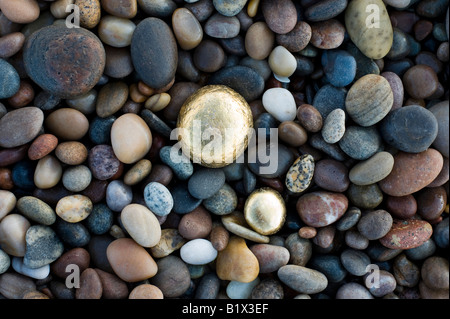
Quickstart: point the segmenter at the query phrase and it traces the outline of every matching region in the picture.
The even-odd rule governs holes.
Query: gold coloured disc
[[[177,123],[177,136],[183,153],[195,163],[208,167],[214,168],[223,167],[232,163],[244,152],[248,145],[248,142],[253,132],[253,120],[251,110],[245,99],[235,91],[226,86],[220,85],[210,85],[201,88],[189,97],[181,107]]]
[[[254,230],[263,235],[270,235],[276,233],[284,224],[286,216],[286,209],[284,200],[278,192],[270,188],[260,188],[251,193],[246,201],[244,208],[244,217],[247,222]]]

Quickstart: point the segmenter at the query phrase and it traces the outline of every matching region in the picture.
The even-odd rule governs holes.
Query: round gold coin
[[[201,88],[190,96],[181,107],[177,123],[177,136],[183,153],[190,158],[192,162],[207,167],[215,168],[223,167],[232,163],[243,154],[248,145],[248,142],[253,132],[253,120],[251,110],[245,99],[239,94],[227,86],[219,85],[210,85]]]

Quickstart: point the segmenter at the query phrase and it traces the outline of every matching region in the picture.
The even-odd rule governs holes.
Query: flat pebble
[[[318,293],[322,291],[327,287],[328,283],[327,277],[322,273],[316,270],[296,265],[285,265],[277,271],[278,278],[285,284],[296,291],[300,293],[304,293],[309,294]]]
[[[323,119],[325,119],[331,111],[337,108],[345,109],[345,102],[347,94],[347,90],[344,88],[337,88],[330,84],[326,84],[319,89],[314,96],[312,104],[319,112]]]
[[[326,143],[332,144],[337,143],[342,138],[345,133],[345,122],[346,116],[345,112],[341,109],[336,109],[331,111],[325,119],[322,129],[321,133],[323,138]]]
[[[342,266],[339,256],[327,255],[317,255],[312,258],[309,263],[308,266],[315,270],[319,271],[326,276],[328,282],[333,283],[342,281],[347,275],[347,270]]]
[[[161,230],[161,234],[159,242],[154,246],[151,247],[150,250],[151,255],[156,258],[160,258],[165,257],[180,249],[187,241],[186,239],[181,236],[177,229],[169,228],[165,228]]]
[[[234,1],[226,0],[213,0],[213,4],[215,9],[221,14],[225,16],[234,16],[238,14],[244,7],[247,1],[243,0]]]
[[[9,268],[11,264],[11,259],[7,253],[0,249],[0,274],[2,274],[6,272]]]
[[[249,299],[251,295],[254,288],[260,283],[260,280],[261,279],[257,278],[251,282],[247,283],[244,283],[236,281],[230,281],[227,286],[226,288],[226,292],[227,296],[231,299]]]
[[[292,264],[301,266],[305,266],[308,262],[312,256],[313,250],[313,246],[312,242],[308,239],[303,238],[299,237],[298,233],[292,233],[287,237],[285,242],[285,246],[288,250],[290,255],[289,264]]]
[[[325,190],[336,192],[344,192],[350,186],[350,181],[348,175],[348,169],[342,162],[332,159],[323,159],[315,163],[315,168],[313,178],[314,183]]]
[[[347,283],[341,286],[336,293],[335,299],[374,299],[373,295],[366,289],[366,287],[358,283],[354,282],[352,283]]]
[[[417,213],[424,219],[431,222],[438,220],[444,210],[447,203],[447,194],[444,187],[434,187],[430,188],[426,188],[417,195]]]
[[[114,16],[110,15],[104,15],[98,23],[98,35],[102,42],[106,44],[111,46],[120,48],[130,46],[133,34],[136,28],[135,23],[129,19]]]
[[[102,295],[103,291],[102,283],[98,274],[93,268],[88,268],[81,272],[80,279],[80,287],[76,291],[76,299],[100,299]]]
[[[53,187],[58,184],[61,179],[62,175],[62,167],[60,162],[52,155],[47,155],[39,160],[36,167],[34,174],[34,183],[38,188],[43,189],[48,189]]]
[[[277,43],[285,47],[289,51],[294,53],[299,52],[305,48],[311,39],[312,33],[311,26],[307,22],[303,21],[298,21],[295,27],[289,32],[285,34],[276,34],[275,38]]]
[[[363,127],[356,125],[352,125],[347,127],[345,132],[343,136],[339,142],[339,146],[346,154],[352,158],[359,160],[365,160],[369,158],[382,148],[383,144],[383,140],[375,126]]]
[[[162,162],[170,167],[175,175],[181,180],[187,180],[194,173],[194,169],[192,164],[190,160],[183,154],[179,150],[178,152],[169,146],[165,146],[161,148],[159,156]]]
[[[195,16],[192,12],[185,8],[179,8],[174,11],[172,17],[172,21],[173,31],[178,43],[183,50],[189,50],[193,49],[200,43],[203,38],[203,30],[201,25]]]
[[[390,153],[382,151],[377,153],[370,158],[357,164],[350,170],[349,174],[349,178],[351,182],[357,185],[368,185],[376,183],[380,181],[386,177],[391,173],[394,163],[394,157]]]
[[[174,205],[172,196],[169,191],[164,185],[157,182],[151,182],[145,186],[144,191],[144,199],[147,207],[155,214],[159,216],[167,216],[171,211]]]
[[[182,183],[175,185],[171,188],[171,192],[173,199],[174,204],[173,208],[173,212],[180,214],[186,214],[191,212],[195,209],[202,203],[201,199],[194,198],[189,192],[188,188],[187,183]]]
[[[19,257],[13,257],[12,260],[11,265],[14,270],[20,274],[21,274],[34,279],[45,279],[50,273],[50,267],[48,264],[38,268],[30,268],[24,265],[23,260],[23,258]]]
[[[20,85],[20,79],[19,75],[14,67],[9,63],[3,59],[0,59],[0,78],[4,83],[8,83],[8,85],[3,86],[0,91],[0,98],[4,99],[5,98],[9,98],[15,95],[19,91]]]
[[[85,224],[90,233],[94,235],[98,235],[105,234],[110,229],[113,224],[114,220],[114,213],[106,204],[102,203],[94,204],[93,208],[89,216],[85,219]]]
[[[423,99],[427,98],[431,96],[437,91],[439,83],[436,72],[430,67],[426,65],[415,65],[406,71],[402,78],[405,90],[411,97],[418,99]]]
[[[62,140],[75,141],[80,139],[84,137],[87,133],[89,129],[89,122],[87,118],[84,114],[77,110],[72,108],[61,108],[56,110],[49,114],[45,120],[45,127],[57,137]]]
[[[155,215],[144,206],[139,204],[128,204],[121,211],[120,218],[121,216],[121,221],[129,235],[140,245],[144,247],[151,247],[156,245],[159,241],[161,237],[161,227]]]
[[[7,18],[13,22],[17,23],[24,24],[30,23],[34,21],[39,17],[40,13],[40,9],[37,1],[33,0],[22,0],[16,1],[12,3],[11,2],[2,0],[0,3],[0,7],[2,8],[2,12]]]
[[[122,168],[122,163],[117,159],[111,146],[105,144],[95,145],[92,149],[89,150],[87,161],[88,159],[88,166],[92,173],[93,177],[99,180],[107,180],[111,178],[119,172]]]
[[[216,259],[218,253],[216,249],[212,246],[211,242],[205,239],[200,238],[194,239],[189,241],[182,246],[180,250],[180,256],[182,260],[188,264],[195,265],[201,265],[206,264]]]
[[[351,183],[347,191],[348,198],[353,205],[361,209],[373,209],[382,203],[384,197],[383,193],[377,183],[372,184],[368,185],[358,185]]]
[[[267,58],[270,54],[273,48],[275,41],[275,35],[271,29],[267,25],[264,21],[259,21],[252,24],[247,31],[245,37],[245,48],[248,55],[252,58],[256,60],[263,60]],[[262,38],[265,41],[261,41]]]
[[[289,169],[286,175],[286,179],[285,183],[288,190],[294,193],[301,193],[305,191],[309,186],[313,178],[315,166],[314,160],[312,156],[308,154],[305,154],[298,158]]]
[[[64,245],[53,230],[49,226],[41,225],[33,225],[28,228],[25,236],[26,244],[26,250],[23,261],[24,265],[34,269],[50,264],[62,255],[64,249]]]
[[[211,215],[203,206],[199,206],[191,212],[186,214],[182,216],[178,226],[178,230],[183,237],[187,239],[205,238],[210,234],[213,228],[212,220]],[[216,241],[211,238],[209,239],[216,244]],[[218,250],[216,245],[215,249]]]
[[[158,266],[151,256],[145,249],[130,238],[119,238],[110,243],[106,250],[107,258],[116,275],[126,282],[136,282],[150,278],[156,275],[158,271]]]
[[[343,43],[345,35],[345,28],[343,24],[338,20],[334,19],[330,19],[325,21],[317,22],[311,24],[312,34],[310,42],[313,46],[317,48],[326,50],[335,49],[339,47]]]
[[[36,290],[36,285],[34,280],[26,276],[20,274],[14,273],[5,273],[0,276],[0,293],[8,299],[21,299],[27,292]]]
[[[69,141],[65,142],[59,143],[55,150],[55,155],[62,163],[70,165],[79,165],[83,163],[87,159],[88,155],[88,151],[85,145],[80,142],[76,141]]]
[[[284,0],[275,2],[267,0],[262,0],[260,6],[264,17],[269,28],[274,32],[280,34],[285,34],[291,31],[295,26],[297,22],[297,12],[296,8],[294,4],[291,0]]]
[[[234,211],[237,205],[238,199],[235,191],[229,184],[225,183],[214,195],[203,201],[203,204],[206,209],[212,213],[218,215],[225,215],[230,213]]]
[[[213,38],[227,39],[236,37],[239,33],[240,29],[240,23],[238,18],[234,16],[225,16],[219,13],[216,13],[209,17],[204,26],[204,32],[209,36]]]
[[[278,121],[282,122],[287,121],[292,121],[295,119],[297,110],[294,98],[291,93],[287,89],[281,88],[273,88],[264,92],[262,99],[263,107],[264,105],[265,110],[275,117]]]
[[[55,231],[58,237],[66,246],[71,247],[81,247],[85,246],[90,242],[91,236],[89,232],[84,223],[72,223],[65,221],[61,219],[57,219],[55,226]]]
[[[287,248],[270,244],[256,244],[249,247],[252,252],[258,260],[260,268],[260,273],[269,273],[277,271],[281,267],[288,264],[290,258],[290,254]]]
[[[282,82],[290,82],[289,77],[294,74],[297,68],[297,62],[294,55],[288,50],[283,46],[280,45],[275,47],[272,51],[268,58],[268,62],[270,67],[273,72],[276,79]]]
[[[92,174],[88,167],[84,165],[79,165],[70,167],[65,170],[62,177],[62,182],[65,188],[70,191],[75,192],[80,192],[84,190],[88,187],[91,182],[92,178]]]
[[[398,284],[402,286],[409,287],[413,287],[417,285],[420,279],[420,271],[419,267],[408,259],[405,254],[401,254],[394,259],[393,270],[393,274]]]
[[[278,127],[278,135],[280,139],[291,146],[296,147],[303,145],[307,142],[308,135],[306,130],[302,126],[297,123],[293,121],[283,121]]]
[[[52,207],[43,201],[38,198],[31,196],[25,196],[20,198],[17,202],[17,209],[26,217],[31,220],[39,223],[45,225],[49,225],[53,224],[56,220],[56,214]]]
[[[57,137],[52,134],[43,134],[35,138],[28,149],[28,155],[29,159],[34,160],[38,160],[42,158],[52,152],[58,145],[58,141]]]
[[[321,130],[323,123],[323,118],[320,112],[313,106],[309,104],[301,104],[297,109],[297,118],[300,123],[307,131],[315,133]]]
[[[157,263],[158,267],[158,272],[152,279],[151,277],[150,283],[158,287],[162,292],[165,298],[179,297],[185,293],[189,289],[191,280],[190,279],[189,271],[187,266],[182,260],[182,259],[176,256],[171,255],[166,257],[159,259]]]
[[[392,226],[393,222],[392,216],[388,212],[384,210],[375,210],[362,215],[357,225],[357,228],[360,233],[370,240],[380,239],[386,235],[390,230]]]
[[[346,51],[342,50],[328,50],[323,53],[321,58],[321,62],[323,67],[325,78],[331,84],[336,87],[344,87],[350,84],[354,80],[356,75],[357,65],[355,58],[351,54]]]
[[[218,42],[208,39],[204,39],[195,49],[193,55],[193,62],[195,67],[200,71],[211,73],[215,72],[223,68],[225,64],[226,60],[226,56],[224,51],[222,47]]]
[[[31,107],[25,107],[7,112],[0,120],[0,146],[6,148],[10,148],[23,145],[33,140],[38,134],[41,129],[44,120],[43,113],[39,108],[29,106]],[[17,132],[17,134],[10,134],[10,132]]]
[[[221,169],[202,168],[204,169],[197,170],[189,179],[188,186],[190,194],[196,198],[202,199],[206,199],[212,196],[218,192],[223,186],[225,182],[225,175]]]

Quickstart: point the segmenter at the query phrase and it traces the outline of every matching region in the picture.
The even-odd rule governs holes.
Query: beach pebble
[[[297,118],[300,124],[309,132],[315,133],[321,130],[323,123],[323,118],[320,112],[313,106],[309,104],[303,104],[298,107],[297,112]]]
[[[125,174],[123,179],[125,184],[131,186],[133,186],[139,183],[143,180],[151,173],[152,169],[152,164],[150,160],[144,158],[135,163]]]
[[[235,209],[237,205],[238,201],[237,195],[233,188],[229,184],[225,183],[215,194],[207,199],[203,200],[203,206],[209,211],[214,214],[219,215],[224,215],[232,213]]]
[[[58,138],[62,140],[75,141],[80,139],[84,137],[87,133],[89,129],[89,122],[87,118],[84,114],[77,110],[72,108],[59,108],[48,115],[45,120],[45,127],[51,132]]]
[[[343,43],[345,36],[345,32],[346,30],[344,26],[339,20],[333,19],[328,20],[319,22],[311,23],[312,36],[310,42],[313,46],[319,49],[329,50],[338,48]]]
[[[232,0],[213,0],[213,4],[215,9],[221,14],[225,16],[234,16],[238,14],[244,7],[247,2],[246,0],[230,1]]]
[[[186,8],[179,8],[174,11],[172,17],[172,21],[173,31],[178,43],[183,50],[189,50],[193,49],[200,43],[203,38],[203,30],[201,25],[197,19],[191,11]]]
[[[102,42],[113,47],[117,47],[118,48],[130,46],[132,39],[133,34],[136,28],[135,23],[129,19],[119,17],[110,15],[106,15],[101,18],[98,23],[98,35]]]
[[[327,143],[332,144],[337,143],[342,138],[345,133],[345,122],[346,116],[345,112],[341,109],[336,109],[331,112],[328,115],[325,119],[322,129],[321,133],[323,138]]]
[[[343,194],[324,191],[316,191],[301,196],[298,200],[296,205],[297,211],[300,217],[307,225],[315,227],[323,227],[332,224],[344,214],[348,207],[348,198]]]
[[[202,169],[195,171],[189,179],[188,184],[189,191],[192,196],[199,199],[206,199],[212,196],[218,192],[223,186],[225,182],[225,175],[222,169],[208,168],[202,168]]]
[[[288,249],[284,247],[270,244],[255,244],[249,247],[252,252],[258,260],[260,269],[260,273],[271,273],[277,271],[281,267],[288,264],[290,258],[290,254]]]
[[[324,1],[320,1],[309,6],[305,11],[305,18],[310,21],[322,21],[330,19],[335,17],[345,10],[347,6],[348,2],[347,0],[342,0],[336,1],[326,0]]]
[[[139,204],[129,204],[123,208],[120,215],[121,221],[125,229],[132,238],[140,245],[144,247],[151,247],[156,245],[159,241],[161,237],[161,228],[158,220],[154,214],[144,206]]]
[[[11,259],[7,253],[0,249],[0,274],[2,274],[6,272],[9,268],[11,264]]]
[[[349,172],[349,178],[351,182],[357,185],[368,185],[376,183],[380,181],[386,177],[390,174],[394,165],[394,157],[390,153],[382,151],[377,153],[370,158],[355,165]]]
[[[291,93],[287,89],[281,88],[272,88],[266,91],[265,91],[262,98],[262,102],[265,109],[268,112],[273,116],[280,122],[288,121],[292,121],[296,118],[296,114],[297,110],[294,98]]]
[[[361,126],[366,127],[376,124],[386,116],[392,108],[393,102],[393,93],[388,81],[383,76],[372,74],[368,74],[356,81],[349,90],[345,102],[345,108],[348,114],[355,122]]]
[[[20,85],[20,78],[18,73],[14,67],[9,63],[3,59],[0,59],[0,78],[3,82],[8,84],[1,87],[0,92],[0,98],[4,99],[9,98],[15,95],[19,91]]]
[[[57,137],[52,134],[43,134],[35,138],[28,149],[28,158],[32,160],[38,160],[51,153],[58,145],[58,141]]]
[[[195,239],[189,241],[182,246],[180,250],[180,256],[182,260],[188,264],[195,265],[201,265],[209,263],[216,259],[218,251],[212,246],[211,242],[205,239],[199,238]]]
[[[423,190],[417,194],[417,213],[424,219],[431,222],[438,220],[445,208],[447,203],[447,194],[444,187],[434,187],[430,188],[428,187]]]
[[[412,67],[406,71],[402,78],[405,90],[411,97],[418,99],[424,99],[429,97],[433,95],[438,89],[439,83],[436,72],[429,66],[421,64],[422,65],[416,65]]]
[[[328,283],[327,277],[322,273],[316,270],[296,265],[285,265],[277,271],[278,278],[285,284],[296,291],[300,293],[311,294],[318,293],[322,291],[327,287]]]
[[[435,148],[445,157],[449,158],[449,134],[448,130],[449,124],[449,101],[447,100],[438,103],[432,106],[429,110],[433,113],[437,120],[438,124],[438,132],[436,137],[432,144],[434,148]]]
[[[178,230],[183,237],[187,239],[205,238],[210,234],[213,228],[211,215],[203,206],[199,206],[191,212],[186,214],[182,216],[178,226]],[[217,242],[213,238],[209,238],[213,242]],[[217,250],[218,247],[213,247]]]
[[[12,213],[3,218],[0,223],[0,243],[3,251],[10,255],[19,257],[23,257],[25,255],[26,247],[26,241],[25,237],[27,231],[31,225],[29,221],[23,216],[19,214]]]
[[[159,259],[157,263],[158,268],[158,272],[152,279],[151,277],[150,283],[158,287],[162,292],[165,298],[179,297],[185,293],[189,289],[191,281],[188,268],[181,258],[171,255],[166,257]]]
[[[350,186],[350,181],[348,175],[348,169],[342,162],[332,159],[322,159],[315,164],[313,179],[314,183],[325,190],[336,192],[344,192]]]
[[[289,32],[285,34],[276,34],[275,38],[277,43],[281,45],[291,52],[295,53],[305,49],[311,39],[312,33],[311,26],[307,22],[303,21],[298,21],[295,27]]]
[[[442,257],[437,256],[433,256],[426,259],[423,264],[421,270],[421,277],[423,281],[429,288],[434,289],[449,289],[448,279],[449,275],[448,273],[449,265],[448,260]]]
[[[351,203],[355,206],[361,209],[373,209],[382,203],[384,197],[383,193],[377,183],[368,185],[358,185],[351,183],[348,189],[346,194]]]
[[[417,285],[420,279],[420,268],[415,264],[408,259],[405,254],[401,254],[394,259],[393,268],[393,274],[398,284],[402,286],[409,287],[413,287]]]
[[[247,246],[244,239],[233,235],[230,239],[226,248],[218,253],[216,260],[216,272],[219,278],[223,280],[237,281],[247,283],[255,280],[259,272],[259,265],[258,260],[256,257]]]
[[[34,183],[38,188],[43,189],[48,189],[53,187],[58,184],[61,179],[63,171],[61,163],[52,155],[47,155],[39,160],[36,166],[34,174]]]
[[[159,156],[162,162],[170,167],[175,175],[181,180],[187,180],[194,172],[193,166],[191,162],[181,151],[177,151],[173,148],[169,146],[163,146],[160,151]]]
[[[425,151],[417,154],[401,152],[394,155],[394,165],[390,174],[378,183],[381,190],[385,193],[392,196],[403,196],[411,194],[420,190],[429,184],[438,176],[443,165],[443,157],[437,150],[430,148]]]
[[[268,58],[268,62],[270,67],[273,72],[275,77],[282,82],[288,82],[290,77],[296,70],[297,66],[297,62],[293,54],[287,50],[284,46],[278,46],[273,49]]]
[[[36,107],[23,107],[6,113],[0,120],[0,146],[6,148],[12,148],[18,146],[20,146],[32,141],[38,134],[41,129],[44,119],[43,112]],[[15,134],[10,134],[11,132],[15,132]]]
[[[306,130],[302,126],[297,123],[293,121],[284,121],[278,126],[278,130],[279,139],[290,145],[294,147],[298,147],[305,144],[307,142],[308,134]]]
[[[161,236],[159,241],[156,245],[151,247],[150,250],[151,255],[156,258],[160,258],[165,257],[180,249],[186,242],[187,240],[181,236],[177,229],[169,228],[165,228],[161,230]]]
[[[313,179],[315,166],[314,160],[312,156],[308,154],[305,154],[298,158],[289,169],[286,175],[285,183],[288,190],[294,193],[302,193],[308,188],[310,184]]]
[[[91,234],[96,235],[100,235],[106,233],[110,229],[113,224],[114,220],[114,215],[113,211],[109,209],[107,205],[103,203],[94,204],[93,208],[90,214],[86,219],[85,223],[86,227]]]
[[[42,225],[32,225],[27,230],[25,239],[26,241],[26,251],[23,260],[24,265],[34,269],[42,267],[51,263],[60,257],[64,251],[64,246],[53,229],[48,226]]]
[[[285,34],[291,31],[295,26],[297,22],[297,10],[294,4],[291,0],[283,0],[275,2],[268,0],[262,0],[260,6],[263,15],[269,28],[274,32],[280,34]]]
[[[12,2],[5,0],[1,0],[0,5],[3,14],[11,21],[15,23],[23,24],[27,24],[32,22],[39,18],[40,12],[39,3],[35,0],[20,0]]]
[[[16,206],[17,200],[16,196],[11,192],[7,190],[0,190],[0,221],[7,215],[11,212],[13,211]]]
[[[56,214],[64,220],[71,223],[76,223],[81,221],[88,217],[92,210],[93,209],[93,205],[91,201],[87,196],[77,194],[75,195],[66,196],[59,200],[55,208]]]
[[[38,198],[31,196],[25,196],[20,198],[17,202],[17,209],[26,217],[31,220],[39,223],[45,225],[49,225],[53,224],[56,220],[56,214],[52,207],[43,201]]]
[[[79,165],[70,167],[65,170],[62,177],[62,182],[65,188],[70,191],[75,192],[80,192],[84,190],[88,187],[91,182],[92,178],[92,174],[88,167],[84,165]]]
[[[188,188],[187,183],[180,183],[171,188],[171,192],[173,199],[174,204],[173,208],[173,212],[177,214],[186,214],[191,212],[195,209],[202,203],[201,199],[194,198],[189,192]]]
[[[162,292],[157,286],[149,284],[141,284],[132,289],[128,296],[128,299],[164,299],[164,296]]]
[[[391,249],[409,249],[417,247],[421,245],[427,241],[431,236],[433,231],[431,226],[428,222],[421,220],[410,219],[408,220],[394,220],[392,226],[392,227],[386,235],[380,239],[380,243],[384,246]]]
[[[240,29],[240,23],[238,18],[234,16],[225,16],[219,13],[216,13],[209,17],[204,26],[204,32],[209,36],[213,38],[220,39],[227,39],[236,37],[239,33]]]
[[[356,125],[352,125],[347,127],[343,136],[339,142],[339,147],[349,156],[354,159],[359,160],[365,160],[369,158],[382,148],[383,144],[383,140],[380,134],[375,126],[363,127]]]
[[[245,49],[248,55],[252,58],[256,60],[264,60],[269,56],[272,51],[275,41],[275,35],[271,29],[267,25],[264,21],[259,21],[252,24],[247,31],[245,37]],[[261,41],[262,38],[265,41]]]
[[[26,276],[16,273],[5,273],[0,276],[0,292],[5,298],[10,299],[22,299],[25,294],[31,291],[36,291],[36,284],[34,280]]]
[[[11,265],[14,270],[20,274],[21,274],[34,279],[44,279],[49,275],[50,271],[50,265],[45,265],[41,267],[32,269],[28,267],[23,264],[23,258],[19,257],[13,257],[12,260]]]
[[[362,215],[357,225],[358,231],[368,239],[373,240],[379,239],[385,236],[390,230],[392,226],[393,222],[392,216],[388,212],[384,210],[375,210]]]
[[[88,151],[85,145],[80,142],[76,141],[69,141],[65,142],[59,143],[55,150],[55,155],[62,163],[70,165],[79,165],[83,163],[87,159],[88,155]]]
[[[323,67],[325,78],[329,83],[336,87],[344,87],[350,84],[354,80],[356,75],[357,65],[355,58],[351,54],[346,51],[342,50],[329,50],[323,52],[321,59],[321,63]]]
[[[171,211],[173,207],[173,200],[172,196],[167,188],[163,185],[157,182],[151,182],[145,186],[144,191],[144,198],[146,205],[155,215],[160,216],[167,216]]]

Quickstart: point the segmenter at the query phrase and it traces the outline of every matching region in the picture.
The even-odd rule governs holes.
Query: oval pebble
[[[342,138],[345,133],[345,122],[346,116],[345,112],[341,109],[336,109],[331,111],[325,119],[322,129],[321,133],[323,138],[326,143],[332,144],[337,143]]]
[[[196,171],[189,179],[188,184],[188,188],[191,195],[196,198],[201,199],[206,199],[212,196],[218,192],[223,186],[225,182],[225,174],[222,169],[210,168],[203,168]]]
[[[428,240],[431,236],[433,231],[432,226],[428,222],[420,220],[410,219],[408,220],[394,220],[392,227],[386,235],[380,239],[380,243],[384,246],[391,249],[409,249],[417,247],[421,245]]]
[[[199,238],[195,239],[189,241],[182,246],[180,250],[180,256],[182,260],[188,264],[195,265],[200,265],[207,264],[211,262],[216,259],[218,251],[214,248],[209,240]]]
[[[393,224],[393,219],[391,215],[387,211],[383,210],[375,210],[362,215],[357,225],[357,228],[360,233],[370,240],[374,240],[379,239],[385,236],[390,230]]]
[[[376,183],[380,181],[386,177],[390,174],[393,168],[394,164],[394,157],[390,153],[382,151],[377,153],[370,158],[355,165],[349,172],[349,178],[351,182],[357,185],[368,185]]]
[[[0,147],[11,148],[25,144],[33,140],[38,134],[41,129],[44,119],[43,113],[38,107],[25,107],[10,111],[0,118]],[[16,134],[9,134],[12,132]]]
[[[164,185],[157,182],[151,182],[145,186],[144,191],[144,198],[146,205],[155,215],[160,216],[167,216],[171,211],[174,205],[172,196],[170,192]]]
[[[260,268],[260,273],[271,273],[279,270],[279,268],[288,264],[290,258],[290,254],[287,248],[280,246],[269,244],[256,244],[249,247],[258,260]]]
[[[278,278],[285,284],[299,293],[312,294],[318,293],[322,291],[327,287],[328,283],[327,277],[322,273],[316,270],[301,266],[295,265],[285,265],[277,271]]]
[[[280,122],[288,121],[292,121],[296,118],[296,114],[297,110],[294,98],[291,92],[286,89],[282,88],[272,88],[266,91],[265,91],[262,97],[262,102],[265,109],[268,112],[273,116]]]
[[[203,201],[203,204],[206,209],[212,213],[218,215],[226,215],[232,213],[236,209],[238,202],[237,194],[234,190],[229,184],[225,183],[214,195]]]
[[[23,215],[29,219],[44,225],[49,225],[53,224],[56,220],[56,214],[52,207],[43,201],[38,198],[31,196],[25,196],[20,198],[17,202],[17,208]]]
[[[48,264],[38,268],[30,268],[23,264],[23,258],[19,257],[13,257],[12,260],[11,265],[14,270],[19,273],[34,279],[45,279],[50,273],[50,265]]]
[[[305,154],[298,158],[289,169],[286,175],[286,179],[285,183],[288,190],[294,193],[302,193],[308,188],[310,184],[313,179],[315,166],[314,160],[312,156],[308,154]]]
[[[91,201],[88,197],[83,195],[78,194],[62,197],[58,202],[55,209],[57,215],[66,221],[72,223],[76,223],[81,221],[88,217],[92,210],[93,209],[93,205]]]
[[[188,268],[186,264],[178,256],[169,255],[169,256],[159,259],[157,263],[158,268],[158,272],[152,279],[151,277],[150,283],[158,287],[162,292],[165,298],[179,297],[185,293],[189,289],[191,281]]]
[[[122,224],[131,237],[140,245],[144,247],[153,247],[158,243],[161,237],[161,228],[159,222],[154,214],[144,206],[139,204],[129,204],[123,208],[120,215]]]
[[[230,281],[227,286],[226,288],[226,292],[227,296],[231,299],[249,299],[251,295],[254,288],[260,283],[260,280],[261,279],[257,278],[251,282],[247,283],[244,283],[236,281]]]

